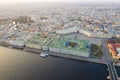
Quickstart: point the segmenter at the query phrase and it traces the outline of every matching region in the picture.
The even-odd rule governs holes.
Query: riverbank
[[[97,63],[102,64],[106,64],[106,62],[104,60],[100,59],[92,58],[79,56],[72,55],[68,54],[64,54],[55,52],[51,52],[47,51],[48,52],[45,51],[41,51],[44,52],[52,56],[54,56],[66,58],[77,60],[85,61]]]
[[[80,56],[69,54],[62,53],[58,52],[53,52],[48,50],[50,49],[46,50],[39,49],[27,47],[24,45],[25,46],[16,45],[12,45],[5,42],[3,43],[4,42],[0,42],[0,45],[3,46],[14,49],[15,48],[16,49],[20,49],[26,51],[35,53],[39,54],[43,52],[44,53],[46,53],[50,55],[51,56],[55,56],[59,57],[72,59],[76,60],[80,60],[85,61],[92,62],[100,64],[106,64],[105,60],[103,59],[92,58],[88,57]]]
[[[54,56],[66,58],[77,60],[79,60],[91,62],[102,64],[106,64],[106,62],[104,60],[95,58],[92,58],[79,56],[68,54],[56,52],[52,52],[48,50],[45,51],[45,50],[38,49],[26,47],[24,46],[15,45],[11,45],[6,43],[0,43],[1,46],[4,46],[9,48],[10,47],[14,49],[15,47],[15,49],[19,49],[31,52],[39,54],[42,52],[46,53],[52,56]]]

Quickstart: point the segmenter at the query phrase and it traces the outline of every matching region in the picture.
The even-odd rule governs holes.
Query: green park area
[[[90,56],[93,58],[100,58],[100,60],[103,56],[103,50],[101,45],[93,44],[92,42],[91,47],[91,52]]]
[[[6,19],[1,19],[0,21],[0,25],[4,25],[8,24],[8,20]]]
[[[75,55],[88,57],[89,55],[89,41],[87,40],[80,40],[76,38],[55,38],[49,45],[49,49],[59,50],[60,53],[63,53]]]
[[[19,16],[21,17],[14,18],[13,21],[15,21],[16,23],[20,22],[18,23],[31,23],[35,21],[31,20],[31,17],[25,16]]]

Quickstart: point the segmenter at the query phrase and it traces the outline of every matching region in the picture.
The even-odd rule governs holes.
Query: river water
[[[39,57],[39,54],[35,54],[30,52],[27,52],[22,50],[12,49],[8,49],[10,48],[0,46],[0,80],[106,80],[106,78],[108,74],[107,70],[105,65],[102,65],[94,63],[86,62],[82,61],[78,61],[70,59],[68,59],[57,57],[50,56],[47,58],[43,58]]]
[[[117,66],[115,67],[119,78],[120,76],[120,66]]]

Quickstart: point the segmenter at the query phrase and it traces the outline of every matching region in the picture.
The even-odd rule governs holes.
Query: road
[[[110,54],[109,53],[105,39],[104,41],[102,41],[103,50],[105,54],[105,59],[108,67],[111,80],[118,80],[118,76],[115,68],[113,64],[113,60]]]

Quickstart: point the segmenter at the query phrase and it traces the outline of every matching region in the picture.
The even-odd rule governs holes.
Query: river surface
[[[116,70],[119,77],[120,77],[120,66],[116,66]]]
[[[107,70],[105,65],[102,65],[88,62],[72,60],[73,59],[68,59],[57,57],[50,56],[47,58],[43,58],[39,57],[39,54],[35,54],[30,52],[27,52],[22,50],[12,49],[8,49],[10,48],[0,46],[0,80],[106,80],[106,78],[108,74]]]

